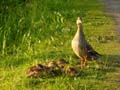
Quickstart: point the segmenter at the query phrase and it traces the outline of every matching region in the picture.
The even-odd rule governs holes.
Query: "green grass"
[[[51,0],[5,0],[7,1],[1,0],[0,3],[0,86],[1,90],[119,90],[120,87],[118,82],[116,81],[119,77],[115,74],[119,72],[120,63],[119,61],[120,55],[119,48],[119,44],[116,40],[114,30],[114,23],[111,17],[108,16],[104,11],[104,4],[95,0]],[[70,62],[70,65],[75,65],[79,60],[75,56],[71,48],[71,41],[76,31],[76,19],[78,16],[82,16],[84,29],[85,34],[86,38],[95,49],[96,50],[103,55],[97,62],[90,61],[89,63],[90,67],[79,70],[81,74],[77,77],[70,77],[62,75],[54,77],[33,79],[29,79],[25,77],[25,73],[28,67],[35,64],[39,63],[43,63],[47,62],[51,60],[56,60],[61,57],[65,59]]]

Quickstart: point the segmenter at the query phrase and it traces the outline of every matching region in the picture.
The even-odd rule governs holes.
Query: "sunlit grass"
[[[114,23],[112,19],[103,11],[104,5],[96,0],[56,0],[5,0],[7,1],[1,0],[0,7],[0,65],[0,86],[1,90],[68,90],[66,89],[73,90],[102,90],[107,89],[113,90],[118,88],[119,86],[117,82],[107,82],[107,78],[114,75],[114,73],[120,66],[118,61],[120,57],[120,53],[118,48],[119,44],[115,39],[114,27]],[[38,63],[43,63],[47,62],[51,60],[56,60],[59,58],[63,58],[70,62],[70,65],[75,65],[80,59],[76,58],[71,48],[71,41],[76,31],[76,18],[81,15],[83,19],[83,25],[86,38],[95,49],[96,50],[103,55],[97,62],[89,61],[89,68],[87,67],[82,70],[80,68],[80,75],[77,77],[69,77],[64,75],[53,77],[47,78],[29,79],[25,77],[25,72],[29,66],[34,65]]]

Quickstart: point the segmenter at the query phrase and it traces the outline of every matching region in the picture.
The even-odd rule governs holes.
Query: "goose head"
[[[77,26],[78,26],[79,28],[82,23],[82,18],[80,17],[78,17],[76,21]]]

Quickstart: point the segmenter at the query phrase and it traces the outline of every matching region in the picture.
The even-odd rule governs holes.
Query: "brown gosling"
[[[36,78],[40,76],[43,72],[44,70],[44,66],[41,64],[37,64],[37,65],[30,67],[26,73],[27,77],[31,77]]]
[[[57,67],[57,63],[54,61],[50,61],[47,65],[47,67],[52,68],[56,68]]]
[[[74,67],[68,66],[64,66],[64,68],[62,68],[62,70],[66,75],[74,77],[78,76],[79,74],[78,70]]]
[[[67,75],[74,77],[78,76],[79,74],[78,70],[74,67],[67,67],[66,72]]]
[[[65,65],[69,64],[68,63],[68,62],[61,58],[57,61],[58,68],[59,67],[61,69],[63,69]]]
[[[47,67],[45,69],[46,73],[54,75],[57,73],[55,72],[57,67],[58,67],[56,62],[54,61],[50,61],[49,63],[45,65]]]

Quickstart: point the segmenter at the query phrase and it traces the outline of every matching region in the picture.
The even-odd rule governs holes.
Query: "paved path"
[[[116,32],[120,40],[120,0],[100,0],[103,1],[106,5],[106,12],[111,15],[114,19],[116,24]]]

